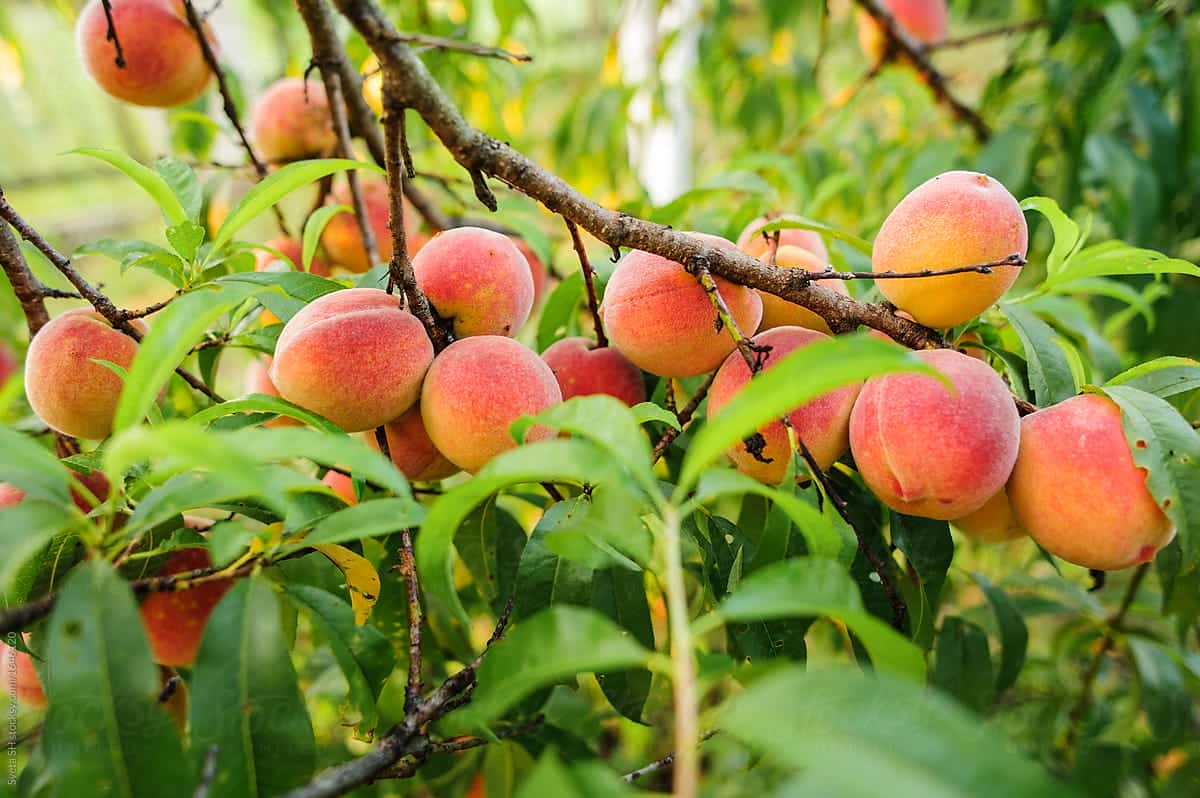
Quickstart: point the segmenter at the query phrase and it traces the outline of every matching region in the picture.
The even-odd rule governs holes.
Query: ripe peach
[[[407,479],[414,481],[435,481],[451,476],[460,470],[439,451],[430,438],[419,406],[415,406],[403,414],[384,425],[391,460]],[[374,432],[367,432],[366,438],[370,447],[378,449],[378,443]]]
[[[1021,425],[1020,452],[1008,488],[1014,511],[1031,537],[1049,552],[1077,565],[1103,570],[1118,570],[1148,561],[1175,536],[1174,527],[1146,487],[1146,471],[1136,465],[1122,427],[1120,408],[1108,398],[1092,394],[1077,396],[1023,418]]]
[[[210,582],[186,590],[155,592],[148,595],[141,604],[140,611],[155,661],[161,665],[186,666],[193,662],[208,619],[213,609],[232,585],[232,581],[223,579]],[[206,548],[186,548],[170,556],[158,576],[168,576],[188,573],[213,566]]]
[[[459,227],[436,234],[413,259],[413,268],[417,282],[439,315],[452,320],[455,336],[459,338],[478,335],[515,335],[528,318],[533,302],[534,288],[528,263],[512,240],[501,234],[477,227]]]
[[[114,44],[106,39],[108,24],[101,0],[92,0],[80,14],[76,30],[77,48],[84,66],[100,88],[116,98],[138,105],[158,107],[169,107],[193,101],[204,92],[212,77],[196,35],[189,26],[180,0],[111,0],[111,10],[125,60],[124,68],[116,65]]]
[[[543,352],[542,358],[551,368],[560,387],[564,401],[576,396],[604,394],[616,397],[630,407],[646,400],[642,372],[617,350],[611,347],[598,348],[594,341],[583,337],[572,337],[557,341]]]
[[[302,243],[292,238],[279,236],[266,242],[265,246],[282,254],[291,264],[280,260],[274,253],[266,249],[258,249],[254,251],[255,265],[255,271],[259,272],[271,270],[273,264],[282,264],[288,271],[293,267],[297,270],[304,271]],[[310,273],[327,278],[330,274],[329,266],[319,257],[314,256],[309,269]]]
[[[562,401],[561,391],[549,366],[525,346],[507,337],[482,335],[457,340],[439,354],[430,368],[421,394],[421,414],[430,438],[438,449],[455,465],[470,472],[478,471],[493,457],[516,446],[509,432],[512,423],[523,415],[534,415]],[[526,442],[552,437],[552,430],[536,427],[527,432]]]
[[[3,386],[12,375],[18,371],[19,363],[17,356],[7,344],[0,342],[0,386]]]
[[[886,218],[873,245],[872,271],[914,272],[926,269],[939,270],[998,261],[1014,254],[1026,255],[1028,240],[1027,224],[1017,201],[1002,184],[987,175],[967,171],[950,171],[929,180],[909,193]],[[1016,266],[993,267],[991,274],[969,273],[922,278],[877,280],[877,288],[897,307],[910,313],[918,323],[935,328],[948,328],[973,319],[998,300],[1016,280],[1021,270]]]
[[[528,262],[534,288],[533,306],[536,307],[544,296],[549,282],[548,275],[548,269],[537,254],[524,239],[516,237],[511,238]]]
[[[881,0],[881,5],[890,12],[895,22],[920,44],[931,45],[939,43],[945,38],[948,14],[946,0]],[[861,47],[872,63],[876,63],[884,56],[886,45],[886,36],[876,21],[864,11],[859,10],[857,18],[858,38]]]
[[[765,330],[787,325],[803,327],[828,334],[832,332],[825,320],[811,310],[787,301],[775,295],[759,291],[763,307],[763,315],[760,329]],[[827,264],[809,250],[790,245],[779,247],[776,256],[776,265],[785,268],[798,268],[813,272],[822,272],[827,268]],[[849,293],[842,279],[821,280],[820,285],[847,296]]]
[[[26,357],[25,388],[31,408],[51,428],[64,434],[82,438],[100,439],[109,435],[123,384],[122,378],[105,366],[91,361],[106,360],[128,370],[137,351],[137,342],[115,329],[98,313],[88,308],[76,308],[68,311],[53,319],[40,330],[31,343]],[[139,320],[132,323],[144,332],[147,327]]]
[[[758,231],[779,216],[763,216],[755,219],[742,231],[737,240],[737,248],[754,258],[765,261],[768,259],[773,233],[764,235]],[[807,250],[816,256],[823,265],[829,262],[829,254],[823,238],[818,232],[796,228],[787,228],[779,231],[778,247],[793,246]]]
[[[1005,382],[988,365],[951,349],[919,351],[916,355],[949,379],[952,390],[930,375],[892,374],[871,378],[864,387],[851,414],[850,442],[856,465],[868,487],[889,507],[906,514],[945,520],[960,518],[978,510],[1005,485],[1017,456],[1020,420]]]
[[[272,84],[257,101],[251,120],[251,136],[261,157],[266,161],[276,163],[326,156],[332,153],[338,142],[323,84],[318,80],[292,77],[282,79]]]
[[[43,708],[48,704],[40,680],[30,655],[0,642],[0,679],[3,683],[3,688],[10,698],[35,708]],[[15,672],[15,686],[11,677]],[[26,644],[29,638],[25,635]]]
[[[843,387],[797,407],[787,415],[799,439],[803,441],[821,468],[826,469],[849,448],[849,425],[852,408],[862,386],[856,384]],[[784,423],[776,420],[759,429],[763,444],[757,459],[743,440],[728,455],[738,470],[764,483],[777,484],[784,479],[791,454],[789,438]],[[710,389],[708,401],[708,416],[713,419],[750,382],[751,372],[741,354],[736,351],[729,355],[720,368]],[[772,347],[765,359],[764,368],[770,369],[782,358],[794,350],[828,338],[826,334],[796,326],[783,326],[761,333],[753,338],[756,344]]]
[[[18,488],[8,483],[0,483],[0,509],[17,505],[25,498],[25,492]]]
[[[372,288],[355,288],[329,293],[308,304],[288,322],[278,339],[269,377],[284,398],[320,414],[350,433],[370,429],[402,414],[417,401],[423,377],[433,358],[433,348],[422,324],[413,315],[400,308],[400,298]]]
[[[626,255],[617,266],[607,286],[601,313],[607,334],[614,346],[639,368],[659,376],[670,377],[694,376],[716,369],[735,347],[730,332],[716,324],[718,317],[703,287],[680,264],[647,252],[635,250]],[[757,331],[762,314],[762,302],[755,290],[715,277],[715,283],[743,334],[750,335]],[[691,233],[714,246],[733,250],[734,244],[722,238],[700,233]]]
[[[358,503],[358,499],[353,484],[351,477],[336,471],[328,471],[321,481],[350,506]]]
[[[368,271],[373,264],[369,264],[358,223],[352,213],[342,212],[330,219],[324,229],[321,240],[327,256],[334,263],[352,272],[359,273]],[[378,254],[382,262],[389,261],[393,252],[391,234],[388,224],[389,214],[389,199],[386,181],[381,177],[362,174],[357,179],[369,224],[374,235]],[[410,257],[414,255],[424,243],[415,209],[405,199],[404,222]],[[331,192],[330,204],[354,207],[348,182],[340,181]]]
[[[952,521],[953,525],[968,536],[982,542],[995,543],[1006,542],[1027,536],[1014,515],[1007,490],[1002,488],[979,509],[967,515]]]
[[[270,377],[270,370],[273,359],[269,355],[253,361],[246,370],[244,384],[246,394],[262,394],[270,396],[279,397],[280,395]],[[301,425],[303,423],[288,416],[280,415],[264,424],[268,427]]]

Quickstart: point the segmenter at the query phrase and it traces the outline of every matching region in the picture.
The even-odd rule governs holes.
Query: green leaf
[[[285,585],[285,591],[297,608],[307,612],[315,628],[330,645],[349,686],[349,701],[361,717],[358,726],[360,735],[370,735],[377,722],[376,702],[385,682],[393,670],[395,659],[390,643],[376,628],[368,624],[360,626],[355,623],[354,611],[349,604],[330,593],[315,587],[300,585]]]
[[[27,592],[28,582],[21,586],[22,577],[26,576],[24,567],[56,536],[83,523],[82,517],[69,502],[48,502],[33,498],[27,498],[16,505],[0,509],[0,607],[20,603]]]
[[[792,229],[800,229],[818,232],[825,238],[830,238],[844,242],[857,251],[869,257],[872,255],[873,248],[870,242],[821,223],[803,217],[791,215],[785,215],[773,219],[761,227],[758,233],[771,233],[777,230]]]
[[[344,288],[341,284],[332,280],[304,272],[287,271],[283,272],[241,272],[219,278],[218,283],[248,283],[261,286],[276,286],[286,294],[305,304],[325,295]]]
[[[305,223],[302,236],[302,264],[295,264],[304,271],[309,273],[323,231],[330,220],[336,215],[343,212],[353,213],[353,208],[347,205],[324,205],[310,215]]]
[[[966,706],[977,712],[984,712],[990,705],[994,695],[995,683],[987,636],[979,627],[952,615],[944,619],[937,638],[936,661],[933,677],[933,684],[956,698]]]
[[[464,521],[455,534],[454,545],[460,557],[471,573],[476,587],[484,599],[493,604],[498,600],[504,602],[511,596],[522,551],[526,541],[524,530],[510,514],[498,507],[493,498],[476,507]]]
[[[833,390],[883,373],[909,371],[939,376],[937,372],[920,361],[913,353],[864,333],[858,333],[820,341],[790,353],[759,374],[715,417],[696,434],[687,450],[677,491],[677,498],[686,494],[706,467],[715,461],[732,445],[770,421],[779,418],[798,406]]]
[[[1135,464],[1146,471],[1146,487],[1177,530],[1185,569],[1200,563],[1200,435],[1174,407],[1159,397],[1126,385],[1119,385],[1102,390],[1121,407],[1122,426]]]
[[[575,397],[549,408],[538,415],[537,420],[540,424],[590,440],[605,450],[618,462],[622,463],[649,494],[657,493],[651,462],[651,447],[634,413],[620,400],[606,394]]]
[[[1000,308],[1022,342],[1028,365],[1029,382],[1037,403],[1042,406],[1053,405],[1077,394],[1077,386],[1067,357],[1057,341],[1057,334],[1045,321],[1027,310],[1011,304],[1001,304]]]
[[[803,616],[832,616],[842,621],[862,642],[876,667],[918,681],[925,678],[925,662],[921,650],[886,624],[865,610],[858,588],[842,565],[831,559],[815,557],[788,559],[763,568],[746,577],[716,611],[697,620],[698,634],[722,623],[735,623]]]
[[[206,229],[192,220],[186,220],[179,224],[168,227],[165,231],[165,236],[177,254],[186,261],[193,261],[206,235]]]
[[[525,545],[518,563],[515,581],[514,619],[527,618],[548,607],[558,604],[589,605],[591,588],[595,570],[587,565],[561,557],[546,546],[546,536],[552,532],[583,504],[582,500],[573,499],[556,503],[548,508]]]
[[[118,169],[135,182],[156,202],[171,225],[178,225],[187,220],[189,215],[177,197],[172,187],[161,174],[118,151],[99,148],[76,148],[67,154],[80,154],[99,159]]]
[[[1104,386],[1127,385],[1162,398],[1186,392],[1200,388],[1200,361],[1182,357],[1159,357],[1131,368],[1111,378]]]
[[[1200,268],[1188,261],[1170,257],[1153,250],[1134,247],[1119,241],[1109,241],[1079,250],[1065,267],[1048,277],[1043,286],[1052,287],[1078,279],[1114,275],[1122,276],[1172,273],[1200,277]]]
[[[63,503],[69,501],[69,472],[53,454],[30,437],[8,426],[0,426],[0,481],[15,486],[23,491],[31,498]]]
[[[289,654],[288,645],[281,622],[279,602],[268,580],[255,576],[240,580],[226,593],[208,620],[193,669],[189,710],[194,766],[198,771],[208,749],[215,744],[219,749],[213,794],[268,798],[307,782],[315,767],[315,746],[312,726]]]
[[[555,606],[519,623],[489,650],[478,671],[478,684],[471,703],[450,717],[456,727],[471,729],[484,728],[538,689],[582,672],[601,672],[648,665],[651,654],[611,621],[594,611],[575,607]]]
[[[345,159],[320,159],[295,162],[281,167],[250,189],[230,212],[218,230],[213,242],[213,251],[219,250],[232,239],[242,227],[295,190],[329,175],[351,169],[365,169],[382,174],[383,170],[373,164]]]
[[[654,651],[655,641],[643,572],[617,568],[608,568],[596,572],[592,584],[591,606],[632,635],[634,639],[648,650]],[[614,708],[624,716],[636,722],[642,722],[642,711],[650,692],[653,673],[646,669],[624,669],[609,673],[597,673],[596,678],[604,694]]]
[[[156,701],[161,685],[132,592],[107,561],[94,560],[78,567],[63,586],[50,621],[46,652],[45,687],[49,702],[43,741],[46,769],[56,795],[99,795],[132,797],[175,796],[187,791],[192,781],[172,719]]]
[[[320,430],[297,427],[265,428],[256,427],[221,434],[230,444],[239,443],[261,461],[284,461],[297,458],[304,458],[328,467],[340,467],[352,472],[354,476],[376,484],[400,498],[412,499],[411,488],[402,473],[386,458],[359,439],[346,436],[333,436]]]
[[[372,537],[378,537],[418,526],[425,514],[425,508],[410,498],[386,498],[366,501],[331,514],[317,523],[303,541],[303,547],[321,544],[342,543]]]
[[[154,169],[165,181],[181,204],[189,219],[199,221],[203,205],[203,189],[195,173],[189,165],[175,157],[165,156],[154,162]]]
[[[545,798],[550,795],[556,798],[620,798],[643,794],[628,786],[607,762],[591,761],[576,762],[569,765],[564,764],[554,748],[549,748],[541,757],[533,771],[522,783],[515,798]],[[493,789],[489,780],[487,790]]]
[[[1023,618],[1013,602],[1003,590],[993,585],[987,578],[980,574],[971,574],[983,591],[992,609],[1000,634],[1001,652],[1000,663],[996,673],[996,694],[1001,693],[1015,683],[1024,664],[1028,641],[1028,631]]]
[[[191,347],[202,339],[207,329],[218,319],[261,289],[245,286],[224,285],[204,287],[179,296],[158,314],[153,325],[140,343],[119,400],[113,424],[115,432],[140,423],[151,407],[173,371],[185,358]]]
[[[642,402],[632,407],[631,409],[639,424],[644,424],[651,421],[662,422],[678,431],[682,428],[676,415],[652,402]]]
[[[842,669],[807,672],[794,667],[766,677],[730,700],[719,722],[722,731],[769,755],[774,762],[800,770],[807,795],[861,796],[878,794],[882,784],[891,796],[954,798],[1071,798],[1078,794],[1070,787],[1056,781],[1022,754],[991,726],[924,686],[883,673],[867,674]]]
[[[312,427],[332,435],[345,436],[340,428],[323,417],[279,397],[263,394],[252,394],[242,398],[214,405],[191,416],[189,420],[194,424],[203,425],[210,425],[218,419],[237,413],[267,413],[296,419]]]
[[[1083,242],[1079,227],[1059,206],[1055,200],[1047,197],[1034,196],[1024,200],[1019,204],[1023,211],[1034,210],[1044,216],[1050,224],[1054,235],[1054,242],[1046,263],[1047,273],[1051,278],[1059,272],[1073,253],[1077,251]]]
[[[919,594],[908,601],[909,617],[912,638],[925,648],[932,640],[942,591],[954,552],[954,546],[948,522],[905,515],[890,510],[889,514],[892,543],[904,554],[906,561],[916,575]],[[911,586],[911,580],[903,580],[902,587]]]
[[[1174,658],[1175,653],[1158,643],[1131,635],[1128,641],[1134,666],[1142,692],[1140,704],[1145,710],[1155,740],[1165,744],[1188,736],[1193,728],[1192,711],[1192,699],[1180,669]]]
[[[582,298],[584,290],[584,282],[580,272],[574,272],[559,283],[544,304],[538,324],[537,343],[539,351],[543,350],[559,339],[571,334],[571,326]]]

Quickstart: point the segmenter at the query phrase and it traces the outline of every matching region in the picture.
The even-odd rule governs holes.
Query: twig
[[[595,272],[591,265],[576,224],[568,218],[563,217],[572,240],[573,247],[578,257],[586,288],[589,309],[593,319],[595,333],[597,341],[597,348],[603,348],[608,346],[608,340],[604,331],[594,282]]]
[[[652,457],[652,462],[657,462],[663,455],[672,442],[681,434],[681,429],[687,425],[706,396],[716,376],[716,371],[714,370],[696,392],[686,406],[675,414],[681,428],[668,427],[653,448]]]
[[[1077,740],[1083,720],[1092,701],[1094,684],[1106,655],[1110,652],[1115,644],[1116,634],[1120,630],[1142,582],[1149,571],[1150,563],[1143,563],[1134,571],[1118,609],[1107,621],[1104,633],[1083,677],[1080,696],[1070,711],[1064,736],[1058,747],[1058,754],[1064,759],[1070,756]]]
[[[50,320],[45,306],[44,295],[39,289],[38,281],[32,273],[16,239],[7,223],[0,222],[0,265],[8,279],[21,306],[31,338]],[[0,203],[7,203],[0,188]]]
[[[642,767],[628,773],[624,775],[623,780],[631,783],[642,777],[662,770],[669,767],[674,763],[676,756],[674,751]],[[699,739],[698,743],[702,744],[719,732],[715,729],[703,734]]]
[[[848,280],[915,279],[969,273],[992,274],[995,268],[1007,266],[1024,267],[1028,261],[1018,253],[1014,253],[1001,259],[984,263],[941,269],[926,269],[910,272],[887,271],[883,272],[860,272],[836,271],[830,268],[819,272],[807,272],[806,279],[813,281],[832,279]]]
[[[179,296],[178,293],[168,298],[139,309],[125,310],[120,311],[120,317],[125,321],[147,317],[163,309]]]
[[[106,19],[107,26],[106,33],[106,40],[113,43],[115,54],[114,62],[117,67],[122,69],[126,67],[126,62],[118,36],[111,5],[111,0],[101,0],[102,6]]]
[[[397,32],[389,37],[392,41],[408,44],[414,44],[426,48],[461,52],[484,57],[501,59],[514,63],[527,63],[533,60],[531,55],[524,53],[516,53],[502,48],[483,45],[467,41],[423,34]]]
[[[157,703],[164,704],[171,700],[182,683],[181,679],[177,674],[173,674],[168,678],[159,694],[157,698]]]
[[[464,737],[444,741],[430,742],[424,751],[375,776],[373,781],[411,778],[427,760],[429,756],[436,754],[456,753],[487,745],[490,741],[482,738],[474,737]],[[496,739],[506,739],[527,733],[541,726],[544,722],[544,715],[539,715],[530,721],[520,725],[495,731]]]
[[[193,798],[209,798],[210,789],[216,778],[219,749],[218,744],[211,744],[206,751],[203,763],[199,782],[193,794]]]
[[[1049,26],[1053,21],[1048,18],[1036,18],[982,30],[955,38],[948,38],[936,43],[926,46],[926,51],[931,53],[943,50],[960,48],[969,46],[985,40],[1034,30],[1041,27]],[[1092,10],[1079,14],[1072,21],[1079,22],[1094,22],[1103,20],[1102,12]]]
[[[407,594],[409,629],[409,653],[408,676],[405,694],[405,711],[410,714],[416,710],[424,687],[421,676],[422,664],[422,643],[421,636],[422,614],[419,597],[419,587],[411,536],[407,529],[401,532],[400,563],[399,568],[405,582]]]
[[[564,501],[564,496],[552,482],[542,482],[541,485],[554,502],[560,502]]]

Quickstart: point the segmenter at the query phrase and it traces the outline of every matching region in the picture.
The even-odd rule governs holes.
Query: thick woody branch
[[[668,427],[653,448],[652,457],[652,462],[657,462],[680,434],[682,430],[691,420],[706,396],[718,372],[714,370],[696,391],[689,402],[683,409],[676,412],[676,416],[680,429],[673,427]],[[668,384],[668,395],[673,398],[673,390]]]
[[[564,221],[568,229],[572,242],[573,247],[578,257],[585,284],[589,310],[593,320],[596,339],[598,348],[608,347],[608,340],[604,331],[602,319],[600,314],[595,285],[595,271],[592,267],[577,226],[574,222],[564,217]]]
[[[894,315],[886,307],[861,302],[816,285],[807,284],[800,270],[772,268],[740,252],[715,248],[692,236],[618,212],[605,209],[512,148],[470,126],[410,48],[392,37],[396,32],[381,9],[371,0],[334,0],[339,9],[362,35],[380,60],[385,76],[390,73],[403,105],[416,111],[466,171],[489,174],[541,202],[548,210],[568,218],[611,247],[631,247],[651,252],[681,263],[703,256],[711,272],[731,281],[763,290],[805,307],[823,317],[835,332],[850,331],[862,324],[881,330],[903,345],[919,349],[945,345],[938,333]]]

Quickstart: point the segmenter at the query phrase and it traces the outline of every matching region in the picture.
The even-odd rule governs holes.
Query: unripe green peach
[[[793,409],[787,415],[798,438],[806,445],[820,468],[826,469],[849,448],[849,418],[861,385],[853,384],[825,394]],[[791,454],[789,436],[782,421],[773,421],[759,429],[754,451],[743,441],[727,454],[738,470],[764,483],[777,484],[784,479]],[[708,414],[710,419],[719,415],[722,410],[751,380],[750,370],[740,352],[734,351],[722,364],[709,391]],[[755,344],[772,347],[765,357],[764,368],[770,369],[790,352],[828,338],[826,334],[796,326],[781,326],[759,334],[754,339]]]
[[[915,355],[950,380],[951,388],[931,376],[903,373],[877,376],[866,383],[852,411],[849,443],[858,469],[868,487],[888,506],[902,513],[943,520],[960,518],[976,511],[1004,487],[1016,460],[1021,422],[1008,388],[996,372],[980,361],[951,349],[918,351]]]
[[[832,331],[825,320],[811,310],[790,302],[768,292],[758,291],[763,305],[763,317],[759,329],[766,330],[783,326],[799,326],[828,334]],[[791,245],[780,246],[776,254],[775,265],[784,268],[797,268],[812,272],[823,272],[829,266],[816,255],[806,249]],[[843,281],[838,279],[821,280],[819,285],[847,296],[849,293]]]
[[[967,515],[952,521],[953,525],[968,536],[982,542],[995,543],[1006,542],[1024,537],[1026,533],[1021,527],[1014,514],[1007,490],[1002,489],[977,510]]]
[[[292,77],[281,79],[270,86],[257,101],[251,120],[251,137],[260,156],[268,162],[277,163],[327,156],[336,148],[337,138],[323,84],[320,80]]]
[[[517,446],[508,432],[513,422],[525,415],[535,415],[562,401],[561,391],[549,366],[524,345],[504,336],[475,336],[457,340],[439,354],[429,369],[421,395],[421,415],[432,443],[451,461],[464,470],[474,473],[495,456]],[[526,442],[552,437],[553,431],[535,426],[526,433]]]
[[[737,248],[754,258],[765,261],[768,259],[774,233],[763,234],[759,232],[767,223],[781,217],[771,217],[763,216],[755,219],[742,231],[737,240]],[[820,234],[814,231],[797,228],[786,228],[778,231],[778,248],[788,246],[797,247],[811,252],[823,265],[829,262],[829,254],[824,241]]]
[[[430,438],[419,406],[415,406],[403,414],[384,425],[390,457],[393,463],[409,480],[422,482],[435,481],[451,476],[460,470],[439,451]],[[366,433],[366,441],[373,448],[378,449],[378,442],[373,430]]]
[[[400,307],[400,298],[372,288],[354,288],[328,293],[306,306],[288,322],[278,339],[269,376],[283,398],[320,414],[348,432],[368,430],[402,414],[416,403],[426,370],[433,359],[433,349],[422,323]]]
[[[208,619],[216,605],[232,585],[232,580],[220,579],[184,590],[150,593],[142,602],[140,612],[155,662],[171,666],[188,666],[193,662]],[[163,577],[184,574],[213,566],[206,548],[186,548],[170,556],[158,575]]]
[[[1028,240],[1027,224],[1018,202],[999,182],[983,174],[964,171],[951,171],[930,179],[907,195],[886,218],[874,242],[872,265],[873,272],[910,272],[945,269],[996,262],[1015,254],[1026,256]],[[935,328],[947,328],[970,321],[996,302],[1019,277],[1020,267],[1011,265],[994,267],[990,274],[968,273],[917,278],[876,280],[876,285],[884,296],[920,323]]]
[[[647,252],[636,250],[626,255],[617,266],[607,286],[601,311],[604,325],[611,343],[639,368],[659,376],[680,377],[702,374],[717,368],[735,347],[730,332],[717,323],[718,317],[703,287],[681,264]],[[743,334],[748,336],[757,331],[762,315],[762,301],[754,290],[714,276],[715,284]],[[733,250],[732,243],[720,237],[698,233],[690,233],[712,246]]]
[[[946,0],[881,0],[881,4],[892,16],[895,22],[917,42],[928,46],[938,44],[945,38],[948,17]],[[877,22],[866,11],[859,10],[857,17],[858,35],[860,46],[873,64],[884,57],[886,45],[886,35]]]
[[[137,351],[137,344],[132,338],[113,328],[99,313],[87,308],[77,308],[66,312],[48,322],[33,339],[26,356],[25,389],[31,408],[50,428],[67,435],[90,439],[106,438],[112,431],[112,424],[124,381],[118,374],[93,360],[105,360],[128,371]],[[131,323],[143,332],[147,329],[139,319]]]
[[[417,254],[412,263],[417,282],[439,316],[453,321],[454,335],[459,338],[480,335],[515,335],[528,318],[533,305],[534,287],[528,261],[511,239],[499,233],[476,227],[459,227],[437,233]]]
[[[1120,407],[1106,397],[1089,394],[1075,397],[1025,417],[1021,424],[1020,452],[1008,488],[1014,510],[1029,535],[1048,552],[1078,565],[1099,570],[1118,570],[1151,560],[1156,552],[1171,541],[1176,530],[1147,488],[1145,470],[1135,464],[1122,427]]]
[[[598,347],[594,341],[583,337],[572,337],[557,341],[543,352],[542,357],[552,370],[561,389],[564,401],[573,397],[600,394],[613,396],[631,407],[645,400],[645,386],[642,372],[614,347]]]
[[[111,10],[125,62],[124,66],[117,66],[115,45],[107,40],[108,24],[101,0],[92,0],[79,15],[76,32],[78,52],[85,67],[97,84],[111,96],[133,104],[156,107],[168,107],[190,102],[203,94],[213,75],[205,60],[197,36],[187,22],[182,0],[111,0]]]

